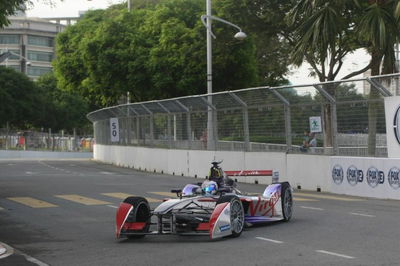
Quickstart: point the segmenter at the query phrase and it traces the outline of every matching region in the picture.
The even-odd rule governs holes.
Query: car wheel
[[[230,211],[232,231],[232,237],[238,237],[242,233],[244,225],[244,211],[243,206],[240,200],[237,196],[233,195],[223,195],[218,199],[217,204],[217,205],[221,203],[228,202],[230,203]]]
[[[284,182],[282,183],[281,184],[281,193],[282,211],[283,219],[284,221],[288,221],[291,219],[293,210],[293,200],[292,191],[291,187],[288,182]]]
[[[147,233],[149,230],[150,211],[150,207],[147,200],[145,198],[141,197],[129,197],[124,200],[124,203],[132,204],[133,208],[125,221],[130,223],[137,222],[146,222],[147,224],[141,232]],[[144,238],[145,234],[141,235],[140,234],[132,235],[127,234],[127,237],[130,239]],[[136,230],[135,233],[137,233]]]

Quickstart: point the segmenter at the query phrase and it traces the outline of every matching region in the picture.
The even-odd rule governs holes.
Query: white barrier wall
[[[315,190],[320,187],[321,191],[330,192],[331,190],[331,183],[329,178],[326,178],[329,176],[330,164],[330,156],[313,155],[297,154],[287,154],[287,174],[289,182],[291,183],[293,187],[301,186],[302,189]]]
[[[331,184],[332,192],[335,193],[359,196],[372,197],[384,199],[400,199],[400,184],[399,180],[400,166],[400,159],[380,158],[368,158],[346,157],[331,157]]]
[[[326,184],[322,181],[329,171],[329,157],[322,156],[304,155],[293,156],[289,158],[286,153],[272,152],[267,153],[259,152],[239,152],[217,151],[177,150],[157,149],[153,148],[101,145],[98,144],[94,146],[94,159],[124,167],[130,167],[151,172],[156,171],[171,174],[205,178],[207,175],[213,159],[223,160],[222,167],[226,170],[276,170],[280,172],[280,181],[288,181],[294,184],[301,184],[302,188],[316,191],[317,185],[323,190],[328,191]],[[267,184],[271,183],[271,177],[256,177],[235,177],[240,182]],[[304,157],[309,166],[305,167],[301,163],[300,157]],[[289,160],[292,164],[287,164]],[[307,171],[312,169],[311,173]]]
[[[302,189],[316,191],[319,187],[323,192],[390,199],[400,199],[400,159],[353,157],[341,157],[305,154],[290,154],[274,152],[240,152],[218,151],[173,150],[137,147],[94,145],[94,158],[100,161],[126,167],[130,167],[151,172],[155,171],[171,174],[205,178],[208,174],[212,159],[223,160],[222,166],[224,170],[277,170],[280,174],[280,181],[289,181],[293,187],[301,186]],[[271,177],[256,177],[236,177],[239,182],[267,184],[271,183]]]
[[[62,152],[40,151],[22,151],[4,150],[0,150],[0,159],[89,159],[93,158],[93,153],[89,152]]]

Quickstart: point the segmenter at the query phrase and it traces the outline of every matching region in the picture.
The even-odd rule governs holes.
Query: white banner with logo
[[[387,147],[388,153],[388,158],[400,158],[400,96],[394,96],[390,97],[385,97],[384,100],[385,106],[386,128]]]
[[[110,118],[110,128],[111,142],[119,142],[119,123],[118,118]]]
[[[400,199],[400,159],[382,158],[377,158],[343,157],[331,157],[330,175],[332,184],[330,189],[334,193],[358,196],[373,197],[385,199]]]

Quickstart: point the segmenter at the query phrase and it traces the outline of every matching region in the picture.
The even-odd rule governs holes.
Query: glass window
[[[1,34],[0,37],[0,44],[19,44],[20,42],[20,36],[18,35],[5,34]]]
[[[28,54],[28,60],[37,61],[51,62],[53,58],[53,53],[48,52],[34,51],[30,51],[29,49]]]
[[[7,67],[12,68],[15,70],[20,72],[21,70],[21,66],[19,65],[7,65]]]
[[[28,76],[40,76],[44,74],[52,71],[52,68],[50,67],[42,67],[34,66],[30,66],[27,68],[27,72]]]
[[[10,50],[12,49],[8,50],[12,53],[8,58],[8,59],[13,60],[18,60],[22,58],[19,56],[20,54],[20,50]]]
[[[42,46],[49,47],[53,47],[53,38],[50,37],[34,36],[29,35],[28,38],[28,44],[31,45]]]

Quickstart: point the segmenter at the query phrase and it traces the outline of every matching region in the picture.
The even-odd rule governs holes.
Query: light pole
[[[207,30],[207,95],[208,106],[207,131],[207,150],[215,150],[216,146],[215,131],[214,124],[214,111],[212,108],[212,97],[211,95],[213,91],[212,88],[212,38],[210,37],[216,38],[212,31],[211,21],[216,20],[231,26],[239,30],[233,37],[239,40],[242,40],[246,38],[246,34],[242,31],[240,27],[230,22],[212,15],[211,10],[211,0],[207,0],[206,5],[206,15],[202,15],[201,20]]]
[[[13,52],[9,50],[6,50],[6,51],[0,54],[0,63],[4,61],[6,61],[6,65],[10,56],[11,57],[12,55],[17,56],[20,58],[22,65],[21,63],[22,70],[21,68],[21,72],[27,74],[27,71],[26,66],[30,66],[31,64],[31,62],[25,57],[19,54]]]

